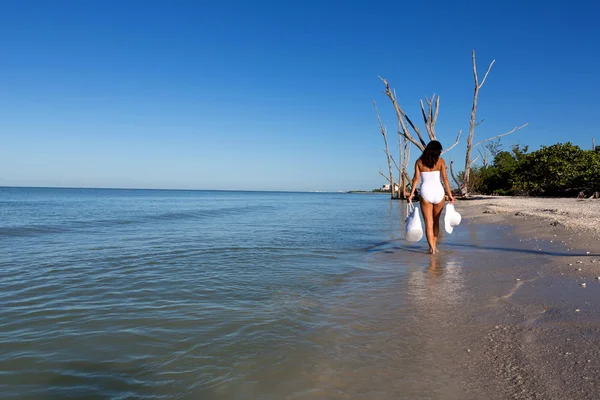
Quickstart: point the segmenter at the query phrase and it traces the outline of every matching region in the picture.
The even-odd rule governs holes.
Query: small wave
[[[220,218],[228,215],[243,214],[248,213],[249,210],[253,211],[274,208],[271,206],[248,206],[246,207],[233,207],[203,210],[195,210],[144,215],[135,218],[75,220],[53,225],[31,225],[0,227],[0,237],[29,237],[41,235],[65,233],[99,227],[107,227],[149,223],[157,221],[169,222],[170,221],[193,220],[203,220],[209,218]]]
[[[33,236],[41,234],[51,234],[62,233],[67,232],[71,230],[68,226],[56,225],[33,225],[31,226],[1,227],[0,228],[0,236],[11,237]]]

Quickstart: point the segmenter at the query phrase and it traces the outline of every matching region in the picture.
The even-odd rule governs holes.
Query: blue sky
[[[269,190],[332,190],[371,189],[386,183],[377,171],[388,169],[372,104],[375,99],[396,147],[395,118],[377,75],[385,76],[397,91],[400,103],[413,120],[419,120],[418,100],[439,93],[441,101],[437,132],[444,146],[452,144],[459,129],[467,131],[473,90],[471,52],[475,48],[481,76],[492,59],[497,60],[480,94],[476,140],[499,134],[528,121],[528,127],[502,140],[506,149],[516,143],[537,147],[567,140],[589,149],[593,135],[600,142],[597,120],[600,60],[598,49],[600,5],[592,3],[513,1],[464,2],[430,1],[417,2],[277,1],[51,1],[4,1],[0,20],[0,185]],[[445,156],[464,164],[465,140]]]

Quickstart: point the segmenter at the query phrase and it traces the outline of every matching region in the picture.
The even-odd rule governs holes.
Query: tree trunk
[[[484,84],[491,69],[496,60],[493,60],[490,64],[481,82],[478,80],[475,52],[473,49],[472,54],[472,61],[474,81],[474,91],[473,102],[470,119],[469,132],[467,143],[465,158],[465,168],[462,182],[460,188],[463,195],[468,196],[469,194],[470,178],[471,167],[478,157],[471,159],[472,149],[483,143],[512,133],[528,125],[527,123],[514,128],[510,131],[481,141],[473,145],[473,140],[475,127],[483,121],[476,123],[476,114],[478,97],[479,91]]]
[[[398,194],[398,198],[403,200],[407,198],[408,196],[406,188],[407,186],[407,168],[410,156],[410,151],[409,142],[407,138],[403,136],[399,129],[398,133],[398,137],[400,156],[400,167],[398,168],[400,179],[400,184]]]
[[[469,191],[470,172],[470,168],[472,164],[471,155],[473,144],[473,138],[474,134],[477,104],[479,90],[483,84],[495,60],[490,65],[482,83],[480,85],[478,80],[475,55],[474,49],[472,52],[472,60],[474,79],[474,91],[472,108],[470,117],[469,132],[467,139],[465,162],[465,167],[462,185],[460,188],[463,195],[468,195]]]
[[[387,137],[387,130],[381,121],[375,101],[373,101],[374,106],[376,111],[377,118],[379,123],[380,131],[383,137],[385,145],[385,151],[387,158],[389,170],[389,179],[390,185],[391,199],[397,198],[396,193],[396,185],[394,181],[393,174],[392,159],[391,155],[389,151],[389,147]]]

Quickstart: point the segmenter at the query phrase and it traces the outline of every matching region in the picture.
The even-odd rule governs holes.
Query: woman
[[[445,200],[445,189],[451,204],[455,203],[451,192],[451,188],[447,177],[445,161],[440,157],[442,149],[442,144],[438,141],[434,140],[428,143],[421,156],[415,163],[415,172],[411,187],[411,191],[408,201],[412,202],[419,178],[422,177],[422,181],[420,191],[420,200],[421,210],[426,228],[426,236],[429,246],[429,254],[436,254],[437,239],[439,234],[439,223]],[[441,178],[444,184],[442,186]]]

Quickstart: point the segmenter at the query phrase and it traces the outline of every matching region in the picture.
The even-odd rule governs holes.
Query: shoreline
[[[483,197],[456,202],[457,209],[463,216],[463,223],[475,232],[485,226],[496,226],[498,230],[509,229],[510,233],[497,243],[490,239],[490,249],[498,245],[507,246],[506,259],[500,260],[485,254],[467,253],[467,294],[476,300],[471,303],[472,309],[461,310],[458,320],[463,320],[465,325],[456,331],[455,343],[465,343],[466,351],[462,356],[464,387],[471,394],[466,398],[515,399],[600,399],[600,385],[595,379],[600,373],[600,352],[597,345],[600,336],[600,201],[593,200]],[[515,239],[513,245],[505,243],[511,238]],[[522,260],[515,252],[523,252]]]
[[[554,226],[563,226],[573,231],[581,231],[581,233],[592,233],[600,236],[600,200],[592,199],[552,198],[518,197],[514,196],[477,196],[472,199],[466,200],[457,200],[456,204],[465,208],[469,217],[481,216],[482,214],[495,215],[513,215],[519,217],[548,221]]]

